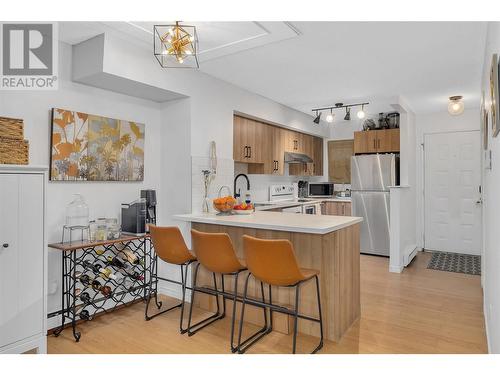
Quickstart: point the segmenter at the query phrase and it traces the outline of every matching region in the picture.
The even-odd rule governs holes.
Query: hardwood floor
[[[487,349],[482,308],[482,295],[479,276],[474,276],[426,269],[430,254],[421,252],[413,262],[402,274],[388,273],[388,259],[374,256],[361,256],[361,319],[354,324],[339,343],[327,342],[320,353],[486,353]],[[83,337],[79,343],[74,342],[69,328],[57,338],[50,336],[48,340],[48,353],[229,353],[229,340],[230,318],[219,321],[190,337],[178,333],[179,311],[172,311],[147,322],[143,318],[144,304],[140,303],[100,317],[89,323],[78,325]],[[249,353],[289,353],[291,349],[291,336],[273,332],[249,350]],[[316,338],[299,335],[297,352],[306,352],[314,348]],[[247,325],[246,330],[255,328]],[[199,310],[196,315],[205,314]]]

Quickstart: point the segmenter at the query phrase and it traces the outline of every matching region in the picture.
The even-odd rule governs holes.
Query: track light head
[[[349,121],[350,121],[351,117],[350,116],[350,109],[348,106],[346,109],[346,114],[344,118],[344,120]]]
[[[316,116],[313,121],[314,123],[318,124],[320,123],[321,113],[320,111],[319,114],[317,110],[316,112]]]

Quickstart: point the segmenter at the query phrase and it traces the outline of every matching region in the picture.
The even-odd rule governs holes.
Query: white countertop
[[[174,219],[181,221],[211,224],[272,230],[292,232],[316,234],[326,234],[361,222],[363,219],[359,217],[320,215],[311,215],[292,213],[257,211],[249,215],[218,215],[210,213],[206,214],[202,213],[196,214],[174,215]]]
[[[276,201],[270,202],[272,201],[262,202],[255,202],[259,205],[255,209],[258,211],[263,211],[275,209],[294,207],[308,205],[313,205],[318,203],[327,202],[351,202],[351,197],[338,198],[336,197],[321,197],[317,198],[306,198],[309,200],[305,202],[300,202],[296,200],[294,201]]]

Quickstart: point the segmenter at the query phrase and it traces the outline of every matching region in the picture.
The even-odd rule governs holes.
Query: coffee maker
[[[151,189],[147,189],[149,190],[141,190],[140,195],[142,199],[143,197],[146,201],[146,227],[148,233],[149,231],[149,224],[157,225],[156,224],[156,207],[157,203],[156,196],[156,191]]]

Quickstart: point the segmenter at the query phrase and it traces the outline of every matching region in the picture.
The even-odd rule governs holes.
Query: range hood
[[[291,164],[295,164],[312,163],[313,161],[309,156],[305,154],[289,152],[285,152],[285,163]]]

